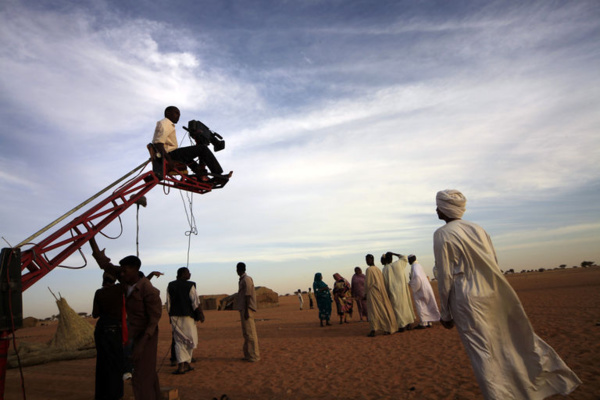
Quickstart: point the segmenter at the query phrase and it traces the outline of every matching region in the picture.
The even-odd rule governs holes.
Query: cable
[[[185,201],[183,197],[183,194],[180,190],[180,194],[183,203],[186,216],[190,230],[185,232],[185,234],[188,238],[187,259],[186,263],[186,267],[189,267],[189,258],[191,246],[191,235],[198,235],[198,231],[195,219],[193,212],[193,193],[185,193],[188,199],[189,207],[189,213],[188,215],[187,207]]]
[[[105,234],[101,231],[99,231],[99,233],[108,239],[113,240],[115,240],[119,238],[123,233],[123,226],[122,221],[120,215],[117,216],[120,224],[120,230],[119,234],[115,237],[111,237]]]
[[[143,171],[147,165],[150,161],[150,159],[132,170],[124,176],[119,179],[108,186],[68,212],[43,228],[20,243],[14,247],[20,247],[25,244],[29,242],[41,234],[45,232],[69,216],[85,206],[91,202],[123,180],[138,170]],[[140,172],[138,175],[142,173]]]

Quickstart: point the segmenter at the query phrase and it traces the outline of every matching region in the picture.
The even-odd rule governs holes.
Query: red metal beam
[[[185,175],[179,176],[166,175],[163,180],[159,180],[154,171],[149,171],[131,180],[120,187],[83,213],[64,225],[48,236],[28,249],[22,252],[22,262],[21,271],[27,271],[22,274],[22,291],[26,290],[63,262],[67,258],[80,248],[126,210],[157,185],[202,194],[209,192],[213,188],[210,183],[198,181]]]

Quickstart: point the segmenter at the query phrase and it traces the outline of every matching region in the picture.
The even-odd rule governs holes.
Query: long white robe
[[[198,336],[196,322],[191,316],[170,316],[171,325],[175,344],[175,353],[178,363],[191,362],[193,351],[197,346],[198,342]],[[200,306],[200,304],[198,296],[194,286],[192,286],[189,293],[189,296],[193,311]],[[167,311],[170,311],[171,299],[167,290]]]
[[[454,220],[438,229],[434,235],[434,253],[437,270],[441,317],[446,321],[453,319],[470,360],[478,382],[485,399],[543,399],[554,394],[568,395],[582,382],[551,347],[536,335],[515,292],[500,271],[495,251],[489,236],[481,227],[468,221]]]
[[[421,323],[439,321],[440,315],[432,287],[421,265],[415,261],[411,266],[411,270],[409,284],[412,290],[415,307]]]
[[[408,284],[408,281],[405,269],[408,263],[406,256],[402,256],[396,261],[391,264],[385,265],[383,271],[383,275],[386,287],[396,318],[399,327],[402,328],[414,322],[415,318],[412,301]]]
[[[366,271],[366,285],[367,307],[368,320],[372,331],[383,331],[389,333],[395,333],[398,329],[396,318],[388,296],[381,270],[375,266],[369,266]]]

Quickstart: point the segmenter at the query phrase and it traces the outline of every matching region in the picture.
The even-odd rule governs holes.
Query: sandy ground
[[[280,307],[258,310],[257,325],[262,361],[253,364],[242,361],[242,339],[238,312],[227,311],[206,311],[206,323],[199,325],[200,344],[195,353],[195,371],[179,376],[170,374],[175,369],[169,365],[169,349],[171,338],[168,320],[162,316],[158,349],[160,386],[177,388],[182,400],[211,399],[226,394],[233,400],[250,399],[477,399],[482,397],[455,328],[449,332],[437,324],[432,329],[411,331],[368,339],[369,323],[355,321],[340,326],[333,318],[334,326],[319,328],[317,310],[307,310],[308,302],[305,298],[305,310],[299,311],[296,296],[280,297]],[[550,344],[583,381],[582,385],[568,399],[600,399],[600,326],[595,326],[600,320],[600,267],[594,267],[511,275],[508,279],[517,292],[538,335]],[[57,362],[24,368],[23,373],[27,399],[93,399],[95,359]],[[24,341],[46,341],[54,334],[55,325],[18,330],[17,337]],[[7,371],[6,399],[22,399],[21,382],[18,368]],[[133,399],[131,388],[127,383],[125,399]]]

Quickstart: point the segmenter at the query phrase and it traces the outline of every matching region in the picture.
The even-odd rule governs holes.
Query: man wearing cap
[[[130,255],[120,260],[118,266],[113,265],[110,258],[106,256],[104,250],[100,250],[95,240],[91,238],[90,243],[93,251],[93,255],[101,269],[117,277],[121,284],[125,298],[125,306],[127,318],[128,334],[128,346],[132,348],[133,375],[132,383],[135,400],[158,400],[162,398],[158,375],[156,371],[158,335],[158,325],[162,312],[162,302],[160,298],[160,293],[140,271],[141,261],[137,256]]]
[[[422,266],[418,263],[415,255],[412,254],[408,256],[408,262],[411,266],[409,285],[412,289],[414,302],[420,322],[416,329],[430,328],[432,326],[432,322],[439,321],[440,315],[438,307],[435,298],[434,293],[429,280],[423,270]]]
[[[577,388],[581,381],[552,348],[536,335],[515,292],[501,272],[490,236],[478,225],[461,219],[465,211],[466,199],[459,190],[445,190],[437,193],[436,200],[438,217],[447,223],[434,232],[434,252],[437,271],[440,300],[441,324],[450,330],[455,324],[472,366],[484,399],[543,399],[555,394],[567,395]]]

